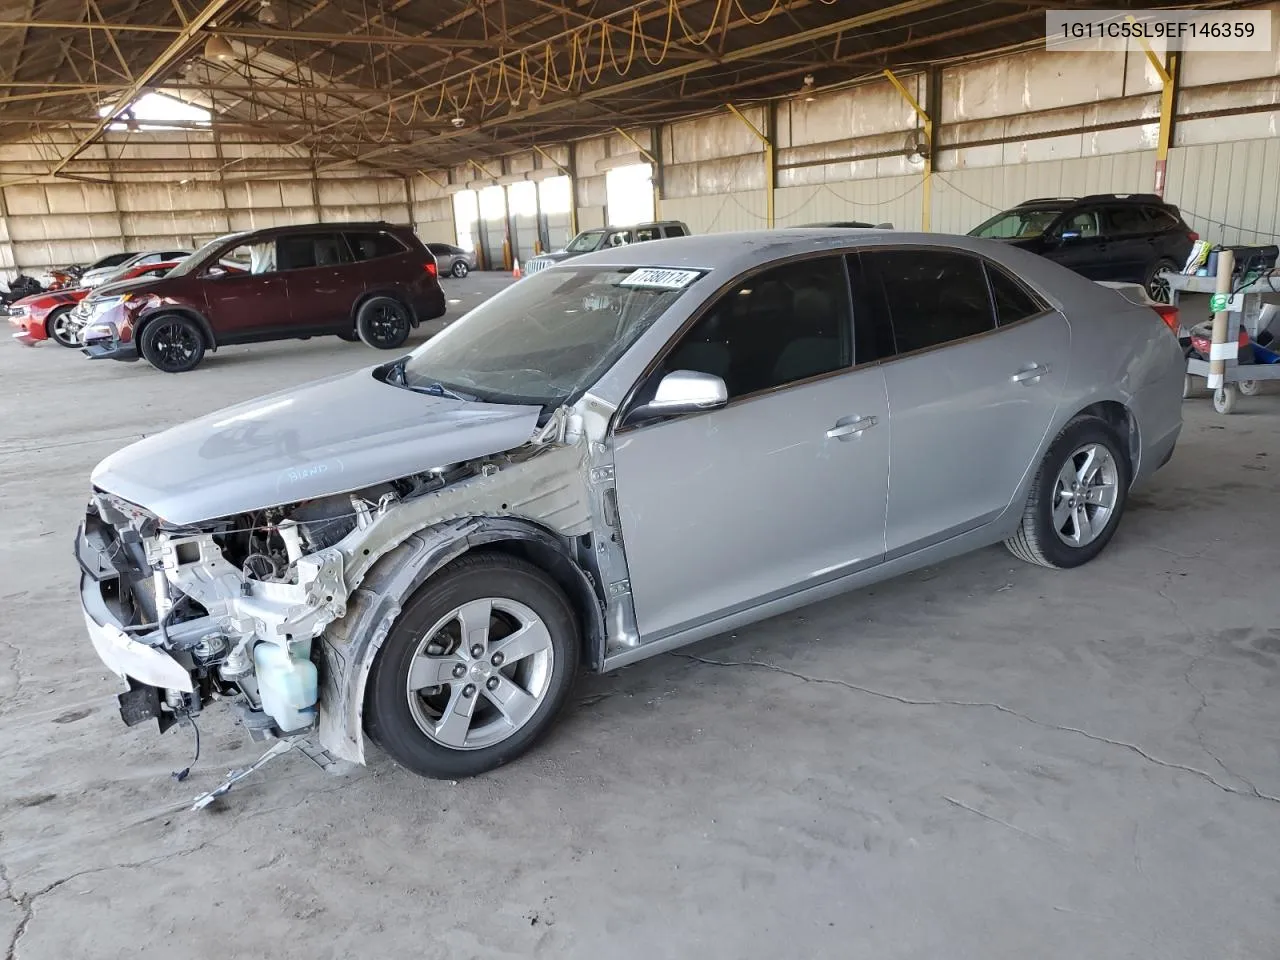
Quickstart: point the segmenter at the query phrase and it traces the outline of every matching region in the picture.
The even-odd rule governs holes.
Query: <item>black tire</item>
[[[145,359],[158,370],[168,373],[181,373],[194,369],[203,359],[206,347],[203,332],[196,322],[179,314],[158,316],[150,320],[143,329],[139,343],[139,349]]]
[[[419,776],[438,779],[457,779],[482,774],[519,757],[548,731],[568,697],[578,667],[581,642],[578,622],[568,601],[553,580],[540,569],[524,561],[498,553],[479,553],[461,557],[427,581],[408,601],[376,657],[368,681],[364,713],[366,732],[394,761]],[[524,723],[500,741],[488,746],[453,748],[428,736],[415,718],[408,688],[411,665],[427,631],[461,605],[482,598],[504,598],[522,604],[538,615],[551,639],[552,663],[544,697]],[[477,700],[478,704],[492,707],[492,701]]]
[[[1077,567],[1095,558],[1107,545],[1114,534],[1124,510],[1131,477],[1131,468],[1126,448],[1110,424],[1094,416],[1078,416],[1068,423],[1049,447],[1033,482],[1018,531],[1004,543],[1015,556],[1027,562],[1062,569]],[[1054,511],[1059,475],[1066,467],[1067,459],[1082,448],[1092,444],[1102,446],[1110,453],[1115,469],[1114,482],[1116,497],[1103,526],[1090,541],[1079,546],[1068,543],[1055,525]]]
[[[460,279],[465,278],[469,272],[469,266],[464,260],[456,260],[453,265],[450,271],[453,277]]]
[[[385,296],[375,296],[362,304],[357,313],[355,328],[361,340],[369,346],[379,349],[397,349],[405,343],[411,330],[411,319],[408,309],[398,300]]]
[[[1162,271],[1168,270],[1176,273],[1180,268],[1172,259],[1164,258],[1156,261],[1148,270],[1143,285],[1150,297],[1160,303],[1171,303],[1172,296],[1168,281],[1163,279],[1160,275]]]
[[[63,347],[74,348],[81,346],[78,341],[70,337],[69,332],[66,328],[65,321],[69,319],[72,311],[70,307],[66,307],[50,312],[45,321],[48,338],[56,342]]]

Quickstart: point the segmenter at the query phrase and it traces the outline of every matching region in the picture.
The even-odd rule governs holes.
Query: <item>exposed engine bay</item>
[[[442,467],[352,492],[280,505],[191,525],[171,525],[140,506],[95,489],[78,543],[86,621],[98,652],[131,686],[120,698],[122,718],[131,725],[155,719],[162,730],[196,716],[214,700],[232,701],[255,740],[316,732],[322,745],[341,758],[363,762],[358,728],[363,675],[382,638],[355,615],[334,630],[335,639],[321,641],[326,629],[347,617],[359,585],[385,556],[436,524],[441,543],[457,538],[477,516],[530,520],[547,528],[577,560],[579,539],[588,544],[582,559],[591,563],[585,439],[558,416],[525,445],[506,453]],[[383,567],[405,565],[399,556],[387,557]],[[322,719],[328,698],[332,717]],[[384,588],[366,590],[381,598]]]

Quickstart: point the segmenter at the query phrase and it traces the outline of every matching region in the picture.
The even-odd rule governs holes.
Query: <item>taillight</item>
[[[437,264],[433,261],[428,261],[423,264],[425,272],[434,278],[438,278],[438,273]]]
[[[1165,304],[1157,304],[1152,307],[1160,316],[1163,321],[1176,335],[1179,329],[1178,310],[1176,306]]]

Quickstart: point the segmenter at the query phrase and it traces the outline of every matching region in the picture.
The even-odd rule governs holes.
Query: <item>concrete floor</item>
[[[1186,404],[1187,426],[1174,461],[1134,500],[1114,543],[1097,563],[1070,573],[1027,567],[999,547],[603,677],[582,678],[567,716],[537,752],[498,773],[454,785],[416,780],[375,754],[371,766],[336,776],[290,754],[245,783],[215,809],[192,815],[183,805],[259,752],[221,710],[203,716],[204,756],[186,784],[169,776],[191,760],[191,731],[126,730],[113,709],[117,687],[88,646],[77,607],[71,541],[94,462],[132,439],[224,404],[374,360],[366,348],[331,340],[226,349],[188,376],[165,376],[145,366],[89,362],[70,350],[0,345],[0,895],[0,949],[17,958],[191,957],[349,958],[353,957],[766,958],[1276,958],[1280,944],[1280,394],[1244,400],[1235,417],[1218,417],[1204,398]],[[500,281],[477,276],[447,289],[469,304]]]

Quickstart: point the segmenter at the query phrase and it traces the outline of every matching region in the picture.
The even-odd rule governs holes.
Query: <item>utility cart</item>
[[[1183,393],[1184,398],[1191,396],[1194,389],[1194,378],[1203,378],[1212,390],[1215,410],[1221,414],[1231,414],[1235,409],[1240,395],[1251,396],[1258,392],[1260,380],[1280,380],[1280,363],[1238,364],[1238,342],[1242,327],[1254,341],[1258,335],[1264,295],[1280,296],[1280,271],[1268,271],[1261,274],[1235,278],[1228,295],[1219,295],[1219,277],[1166,272],[1161,275],[1168,283],[1170,303],[1177,307],[1181,293],[1209,294],[1211,311],[1222,304],[1214,300],[1223,297],[1228,314],[1224,343],[1213,343],[1211,360],[1188,357]],[[1222,360],[1222,372],[1218,375],[1211,369],[1216,359]],[[1180,314],[1180,320],[1189,333],[1190,323]]]

